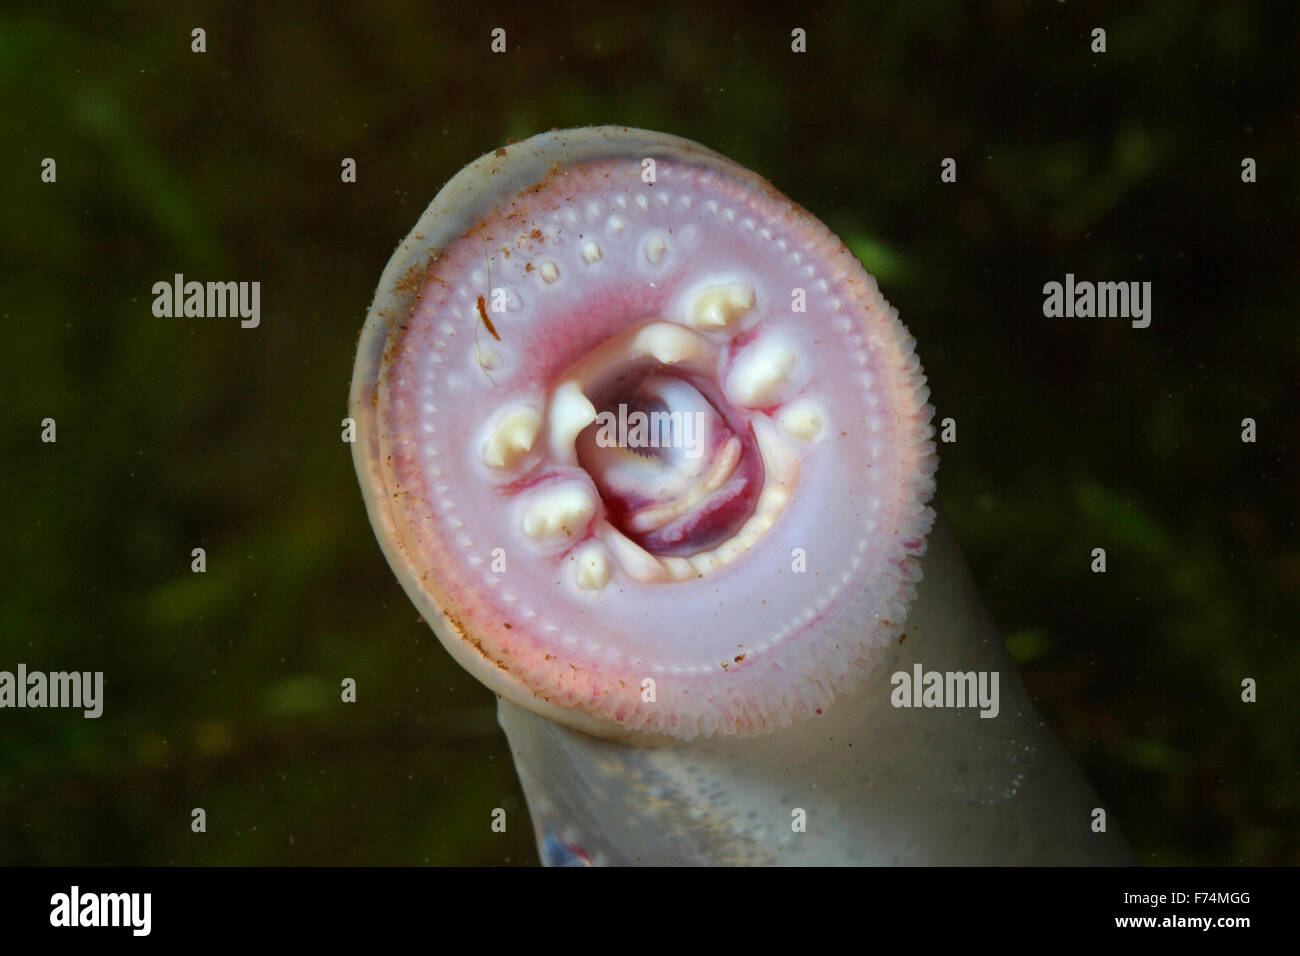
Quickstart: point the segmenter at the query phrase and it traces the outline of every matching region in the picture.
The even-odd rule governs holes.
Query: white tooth
[[[666,557],[659,559],[673,580],[680,581],[700,577],[698,573],[687,558],[680,557]]]
[[[595,511],[595,499],[590,489],[582,482],[570,481],[548,487],[536,493],[523,509],[522,527],[525,534],[536,540],[559,540],[582,533]]]
[[[657,235],[651,237],[648,241],[645,247],[645,255],[648,261],[652,264],[657,265],[663,260],[666,249],[665,243],[662,237]]]
[[[569,381],[561,384],[553,394],[549,411],[549,440],[552,453],[559,462],[576,463],[575,441],[579,433],[596,419],[597,411],[576,382]]]
[[[575,556],[576,565],[575,580],[578,586],[584,590],[602,590],[610,579],[610,569],[605,549],[600,544],[592,543],[581,548]]]
[[[824,417],[818,404],[808,399],[799,399],[788,404],[782,408],[778,416],[778,421],[783,430],[791,436],[804,441],[812,441],[818,437],[822,430]]]
[[[598,244],[593,240],[589,240],[582,246],[582,254],[585,261],[590,264],[595,262],[601,259],[601,250]]]
[[[541,265],[539,269],[539,273],[545,282],[550,283],[555,282],[559,276],[558,268],[555,263],[548,260]]]
[[[668,571],[658,559],[609,525],[605,525],[601,538],[611,549],[625,572],[633,579],[639,582],[654,582],[667,580],[669,576]]]
[[[721,567],[724,562],[719,559],[715,551],[710,551],[692,556],[688,559],[691,564],[698,575],[703,576]]]
[[[748,407],[761,408],[773,405],[789,382],[796,363],[795,353],[785,345],[774,340],[756,343],[742,351],[726,378],[726,394],[734,403]]]
[[[673,364],[698,358],[702,354],[704,342],[698,335],[680,326],[669,323],[658,322],[648,326],[639,333],[633,343],[633,349],[636,354],[649,354],[662,364]]]
[[[726,480],[730,478],[740,460],[742,445],[739,439],[733,434],[724,444],[720,450],[713,466],[702,483],[702,489],[705,494],[711,494],[723,485]]]
[[[670,521],[680,516],[687,509],[683,502],[679,501],[671,505],[636,513],[630,516],[628,525],[632,531],[642,534],[659,529]]]
[[[771,527],[788,497],[782,489],[775,487],[766,487],[761,495],[758,509],[735,535],[710,551],[697,553],[687,560],[694,576],[701,576],[732,562],[754,546]],[[681,580],[675,569],[670,568],[674,573],[674,579]]]
[[[506,469],[513,468],[523,456],[532,449],[541,424],[541,415],[533,408],[521,407],[501,415],[491,426],[481,449],[481,460],[492,468]]]
[[[695,327],[705,329],[719,329],[727,327],[747,314],[754,307],[754,288],[746,283],[733,282],[728,284],[705,289],[695,294],[687,305],[686,314],[687,321]]]
[[[776,489],[791,489],[799,474],[799,460],[794,448],[781,438],[779,433],[770,421],[758,416],[751,424],[764,466],[766,474],[764,496]],[[760,507],[764,500],[760,497]]]
[[[769,523],[773,522],[788,499],[787,489],[774,485],[764,489],[759,500],[756,516]]]

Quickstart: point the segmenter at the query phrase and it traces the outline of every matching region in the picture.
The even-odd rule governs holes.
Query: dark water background
[[[852,3],[841,8],[737,3],[570,5],[211,3],[119,2],[8,4],[0,15],[0,321],[5,365],[0,421],[5,511],[0,542],[0,668],[105,670],[106,714],[96,722],[65,711],[0,711],[0,863],[531,863],[537,859],[492,696],[454,665],[399,589],[372,537],[340,430],[357,334],[384,263],[442,183],[481,152],[552,127],[619,122],[696,139],[756,170],[828,223],[863,259],[917,337],[939,415],[957,419],[959,443],[941,448],[940,497],[1028,684],[1146,863],[1300,863],[1300,549],[1297,545],[1300,338],[1296,259],[1300,182],[1297,14],[1288,3]],[[235,320],[155,319],[151,286],[174,275],[262,282],[262,326],[242,331]],[[1042,286],[1070,272],[1081,278],[1153,282],[1153,324],[1042,317]],[[337,703],[341,676],[359,680],[358,704]],[[1088,573],[1090,550],[1107,548],[1109,573]],[[494,26],[507,29],[508,54],[487,52]],[[958,183],[939,183],[939,161],[958,159]],[[208,833],[190,833],[190,808],[207,809]],[[192,548],[207,549],[208,573],[189,573]],[[358,183],[340,183],[341,158],[357,159]],[[1107,54],[1089,51],[1092,27],[1107,28]],[[1240,702],[1243,677],[1259,681],[1259,703]],[[507,809],[509,832],[490,832],[491,808]],[[808,54],[789,52],[795,26],[808,30]],[[1258,420],[1258,443],[1240,442],[1242,418]],[[1257,159],[1258,183],[1240,182],[1244,156]],[[39,441],[43,418],[57,419],[57,444]],[[192,28],[207,29],[207,53],[190,52]],[[57,184],[39,181],[45,156],[57,159]]]

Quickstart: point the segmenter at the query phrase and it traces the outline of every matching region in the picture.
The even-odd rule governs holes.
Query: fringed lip
[[[936,467],[927,390],[911,338],[862,266],[822,224],[753,173],[695,143],[646,130],[602,127],[546,133],[479,158],[445,185],[387,265],[361,336],[349,404],[357,429],[354,458],[375,533],[403,587],[455,658],[497,694],[546,717],[599,735],[759,734],[814,715],[867,674],[880,648],[898,638],[919,577]],[[645,347],[667,365],[688,353],[716,376],[713,392],[737,404],[727,414],[750,425],[743,438],[765,485],[735,544],[687,558],[630,548],[579,461],[556,453],[589,423],[585,395],[560,389],[571,369],[612,340],[642,325],[654,329]]]

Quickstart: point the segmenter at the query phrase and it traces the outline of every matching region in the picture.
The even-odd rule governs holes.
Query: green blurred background
[[[0,539],[0,668],[105,670],[106,713],[96,722],[66,711],[0,711],[0,864],[536,863],[536,852],[491,695],[455,667],[401,592],[373,539],[341,432],[355,341],[383,264],[443,182],[480,153],[549,128],[613,121],[693,138],[755,169],[827,222],[863,259],[917,337],[939,415],[957,419],[959,443],[941,447],[940,496],[1032,692],[1088,772],[1145,863],[1300,863],[1297,461],[1300,327],[1297,323],[1297,18],[1292,4],[856,3],[841,8],[730,3],[588,5],[209,3],[45,2],[0,13],[0,101],[3,113],[0,315],[7,369],[0,418],[6,514]],[[262,282],[262,327],[241,331],[237,321],[153,318],[151,285],[174,275]],[[1042,318],[1042,287],[1065,276],[1153,282],[1153,325],[1137,331],[1121,320]],[[1109,573],[1088,573],[1089,550],[1107,547]],[[337,702],[343,676],[359,680],[358,704]],[[939,183],[939,161],[958,159],[958,183]],[[1258,679],[1259,703],[1240,703],[1240,680]],[[509,53],[487,52],[495,26],[507,29]],[[790,53],[791,28],[808,30],[808,54]],[[1092,27],[1108,29],[1108,53],[1089,51]],[[190,833],[190,808],[207,810],[208,833]],[[357,159],[358,183],[340,183],[341,158]],[[1259,182],[1240,182],[1242,157],[1258,160]],[[189,572],[192,548],[207,549],[208,573]],[[491,808],[507,809],[508,833],[490,832]],[[57,445],[38,440],[44,417],[57,419]],[[1246,416],[1259,421],[1258,444],[1239,441]],[[206,28],[208,53],[190,52],[192,28]],[[39,181],[45,156],[57,159],[57,184]]]

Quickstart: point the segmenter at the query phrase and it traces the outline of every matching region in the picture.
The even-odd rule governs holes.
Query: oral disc
[[[920,573],[935,466],[928,396],[910,336],[843,242],[763,179],[696,143],[645,131],[603,127],[550,132],[487,154],[448,183],[390,262],[361,338],[349,410],[359,425],[354,454],[373,525],[402,584],[453,655],[494,691],[522,706],[593,734],[763,733],[815,712],[852,687],[896,639]],[[640,179],[646,157],[655,159],[655,184]]]

